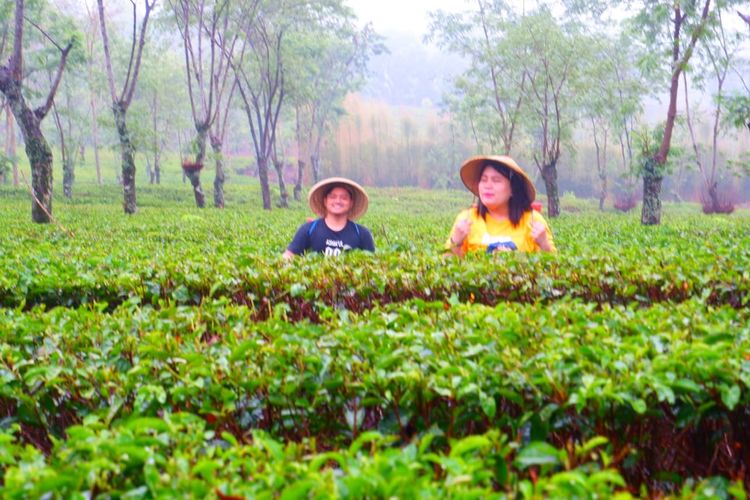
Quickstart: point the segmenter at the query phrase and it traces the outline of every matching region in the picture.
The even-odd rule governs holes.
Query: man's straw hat
[[[308,197],[310,207],[314,213],[321,217],[325,217],[326,213],[325,204],[325,197],[334,187],[341,187],[349,191],[352,197],[352,207],[348,216],[349,219],[355,220],[364,215],[367,210],[369,201],[368,195],[362,187],[354,181],[340,177],[332,177],[320,181],[311,188]]]

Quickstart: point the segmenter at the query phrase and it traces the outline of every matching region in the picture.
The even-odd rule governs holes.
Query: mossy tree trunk
[[[549,163],[542,166],[542,175],[544,182],[547,196],[548,214],[551,217],[556,217],[560,215],[560,206],[558,180],[558,176],[556,166],[556,160],[554,160]]]
[[[121,156],[121,169],[123,192],[123,206],[126,214],[133,214],[137,211],[136,196],[136,187],[135,182],[136,168],[134,156],[135,152],[130,133],[127,126],[126,115],[126,109],[118,103],[113,108],[116,127],[120,144]]]

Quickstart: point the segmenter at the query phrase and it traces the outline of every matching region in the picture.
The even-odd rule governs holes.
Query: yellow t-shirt
[[[498,221],[488,213],[484,221],[476,208],[471,208],[461,212],[457,217],[450,234],[452,234],[458,222],[467,218],[472,221],[470,232],[461,247],[464,252],[488,251],[488,247],[506,246],[512,250],[526,251],[541,251],[540,247],[533,239],[531,235],[531,221],[541,221],[547,229],[548,239],[552,247],[552,251],[556,251],[552,234],[547,223],[541,214],[535,211],[525,212],[518,225],[514,227],[509,220]],[[452,246],[449,235],[445,249],[450,250]]]

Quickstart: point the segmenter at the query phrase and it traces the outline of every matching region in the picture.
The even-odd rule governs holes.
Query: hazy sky
[[[372,21],[377,32],[397,31],[413,33],[421,37],[426,31],[428,23],[427,12],[439,9],[450,11],[460,11],[466,8],[466,0],[346,0],[362,22]]]
[[[428,23],[427,12],[440,9],[450,12],[458,12],[476,7],[476,3],[471,0],[345,0],[353,9],[362,22],[372,21],[377,32],[381,33],[390,31],[407,32],[412,33],[421,38],[426,32]],[[510,0],[509,5],[515,5],[520,11],[524,6],[528,8],[537,2],[533,0]]]

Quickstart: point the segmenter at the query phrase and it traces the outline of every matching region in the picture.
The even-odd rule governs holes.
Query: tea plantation
[[[441,252],[455,215],[471,200],[462,192],[372,189],[370,210],[361,222],[372,230],[378,249],[374,255],[360,253],[329,260],[313,254],[285,264],[280,255],[297,227],[310,215],[305,204],[263,212],[255,189],[244,185],[227,194],[227,209],[194,209],[189,187],[139,187],[139,213],[125,217],[117,188],[82,187],[73,200],[54,199],[57,224],[42,226],[30,223],[30,204],[23,190],[0,189],[0,498],[383,498],[704,497],[744,498],[750,478],[750,212],[741,210],[729,216],[704,216],[696,206],[666,204],[662,226],[642,227],[637,213],[599,212],[584,201],[563,197],[564,216],[551,221],[558,255],[476,255],[460,261]]]

